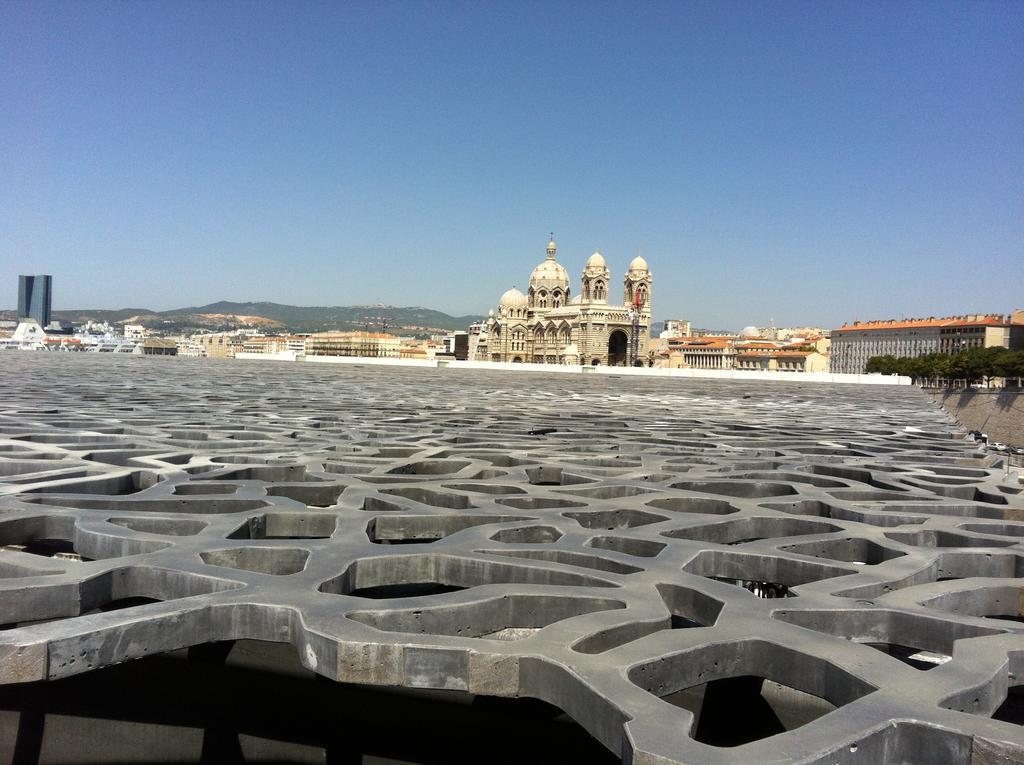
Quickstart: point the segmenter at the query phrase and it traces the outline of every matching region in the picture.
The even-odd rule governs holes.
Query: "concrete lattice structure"
[[[1019,488],[923,394],[911,388],[752,383],[579,375],[522,376],[481,371],[258,363],[232,365],[68,354],[9,354],[0,374],[0,599],[0,683],[68,682],[65,678],[175,649],[241,639],[291,644],[304,668],[333,681],[543,700],[562,709],[610,751],[635,765],[768,763],[892,763],[973,765],[1022,761],[1024,742],[1016,691],[1024,680],[1024,503]],[[30,708],[0,748],[43,734],[39,707]],[[338,721],[333,753],[327,761],[345,761],[346,727]],[[23,379],[47,379],[48,387],[28,389]]]
[[[557,260],[557,248],[553,238],[547,245],[545,259],[532,272],[527,294],[513,287],[501,296],[497,313],[492,310],[486,323],[478,329],[470,343],[475,349],[474,359],[482,361],[625,366],[647,364],[653,278],[646,261],[639,255],[631,261],[623,281],[623,299],[621,305],[612,302],[613,287],[610,271],[601,252],[594,252],[588,259],[582,273],[580,294],[572,297],[568,272]],[[635,333],[636,359],[631,359]],[[637,321],[634,328],[634,309]]]

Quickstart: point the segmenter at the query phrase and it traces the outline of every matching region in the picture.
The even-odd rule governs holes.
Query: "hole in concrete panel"
[[[746,554],[723,550],[706,550],[699,553],[683,567],[683,571],[741,587],[762,598],[792,597],[791,587],[854,573],[852,570],[823,564],[772,556]]]
[[[388,501],[375,496],[364,497],[361,510],[369,512],[407,512],[408,508],[400,504]]]
[[[32,461],[22,460],[16,461],[0,460],[0,477],[10,477],[50,471],[61,469],[63,466],[59,463],[52,460],[38,461]]]
[[[951,660],[951,656],[943,654],[922,650],[918,648],[892,643],[865,643],[870,647],[896,659],[917,670],[926,671],[934,668]]]
[[[105,476],[68,482],[60,487],[61,491],[74,494],[79,494],[117,496],[134,494],[154,486],[162,477],[155,473],[147,471],[134,471],[128,474]],[[26,494],[43,494],[55,491],[53,486],[44,486],[28,490]]]
[[[470,480],[490,480],[508,475],[508,471],[488,469],[484,469],[469,477]]]
[[[376,456],[387,458],[400,458],[409,457],[422,451],[423,447],[382,447],[376,450]]]
[[[523,510],[532,510],[556,508],[564,508],[585,507],[587,503],[573,501],[564,499],[540,497],[511,497],[509,498],[500,498],[495,500],[497,503]]]
[[[698,723],[691,735],[696,741],[713,746],[726,748],[739,746],[796,729],[838,708],[824,699],[760,677],[753,675],[719,680],[706,683],[665,696],[662,700],[694,713]],[[737,724],[734,709],[743,709],[743,723]]]
[[[321,481],[322,479],[309,474],[305,465],[297,464],[290,464],[278,465],[257,465],[229,470],[218,475],[207,477],[201,476],[193,480],[199,481],[250,480],[262,481],[271,483],[280,482],[310,482]]]
[[[692,497],[670,497],[650,501],[645,504],[649,507],[676,512],[722,515],[739,512],[739,508],[724,500]]]
[[[589,542],[589,546],[594,548],[610,550],[637,557],[656,557],[667,545],[663,543],[627,537],[604,536],[594,538]]]
[[[280,496],[295,500],[308,506],[319,507],[329,507],[335,504],[346,486],[334,484],[318,485],[308,484],[289,485],[279,484],[266,487],[267,496]]]
[[[178,495],[203,495],[232,494],[237,491],[238,486],[234,484],[202,483],[185,483],[174,486],[173,494]]]
[[[519,487],[506,485],[490,484],[464,483],[466,484],[444,484],[443,488],[455,490],[497,495],[526,494],[525,490]]]
[[[629,680],[667,703],[692,711],[694,717],[690,735],[699,742],[718,747],[735,747],[799,728],[875,690],[871,685],[826,660],[764,641],[750,641],[719,643],[633,666],[628,673]],[[741,721],[737,717],[737,710],[743,710]]]
[[[687,481],[671,484],[671,488],[689,491],[731,496],[739,498],[760,498],[798,494],[797,490],[788,484],[759,481],[744,482],[740,481]]]
[[[108,523],[143,533],[155,534],[171,536],[193,536],[199,533],[209,525],[205,522],[194,520],[176,519],[116,517],[107,519]]]
[[[912,546],[935,548],[958,547],[1004,547],[1016,544],[1016,540],[997,540],[982,538],[936,529],[927,529],[913,532],[887,532],[884,536],[891,540]]]
[[[435,582],[409,582],[374,586],[359,588],[347,593],[349,596],[371,599],[385,599],[432,596],[463,590],[468,588]]]
[[[467,509],[473,507],[469,499],[465,495],[436,492],[416,487],[380,489],[380,493],[400,497],[427,505],[451,509]],[[498,500],[499,502],[510,503],[510,500]],[[365,503],[363,509],[368,509]]]
[[[414,544],[431,543],[468,528],[483,525],[534,520],[526,517],[514,516],[459,515],[403,515],[382,516],[372,519],[367,527],[367,535],[371,542],[382,544]]]
[[[469,466],[471,462],[467,461],[436,459],[438,460],[425,460],[411,463],[388,470],[387,474],[400,475],[448,475],[456,473]]]
[[[172,601],[196,595],[227,591],[242,587],[240,583],[188,573],[152,568],[127,567],[107,571],[85,579],[71,586],[54,585],[42,592],[46,597],[26,597],[24,592],[16,590],[0,591],[0,623],[11,628],[115,610],[130,608],[148,603]],[[119,658],[111,657],[102,663],[115,663]]]
[[[828,492],[833,498],[851,502],[905,502],[909,500],[916,502],[934,502],[939,501],[939,497],[917,496],[909,497],[905,494],[901,494],[891,491],[878,491],[854,489],[838,490]]]
[[[55,495],[45,495],[31,498],[25,497],[21,501],[64,507],[113,511],[167,513],[212,514],[221,514],[247,511],[267,507],[267,501],[256,499],[165,499],[131,500],[116,500]]]
[[[770,517],[764,518],[748,517],[718,523],[663,532],[662,536],[711,542],[720,544],[733,545],[765,539],[791,537],[805,535],[822,534],[842,531],[842,527],[822,522]]]
[[[427,589],[440,587],[462,589],[486,585],[507,584],[602,587],[617,587],[615,583],[586,574],[443,554],[416,553],[412,554],[362,558],[350,564],[344,572],[321,583],[318,589],[322,593],[347,595],[363,591],[374,593],[389,592],[378,588],[392,587],[421,586]],[[404,595],[387,597],[409,597]]]
[[[637,510],[621,509],[623,510],[615,510],[584,512],[572,512],[562,513],[564,517],[572,519],[585,528],[613,530],[620,528],[632,528],[661,522],[669,520],[664,516]]]
[[[333,515],[298,512],[293,513],[281,512],[279,513],[268,513],[250,518],[235,530],[227,535],[227,539],[316,539],[329,538],[335,531],[337,518]]]
[[[771,617],[784,622],[867,645],[882,651],[920,669],[928,669],[942,662],[938,659],[952,656],[955,643],[960,640],[1000,634],[1003,630],[981,627],[950,620],[892,610],[835,609],[825,610],[774,611]],[[919,667],[914,662],[928,664]],[[918,652],[927,655],[917,657]]]
[[[885,547],[867,539],[857,538],[846,538],[800,543],[779,548],[787,552],[863,565],[876,565],[895,558],[902,557],[905,553]]]
[[[922,606],[956,614],[983,617],[1007,621],[1024,622],[1024,607],[1024,589],[1013,586],[997,586],[993,587],[979,587],[947,593],[919,602]]]
[[[755,471],[751,472],[735,474],[735,478],[739,479],[754,480],[785,481],[800,483],[805,483],[822,488],[838,488],[848,486],[842,482],[798,473],[779,471]]]
[[[547,626],[581,615],[603,611],[625,608],[625,604],[614,600],[591,598],[525,594],[511,594],[474,603],[419,609],[380,611],[359,611],[347,614],[348,618],[384,631],[406,633],[440,635],[508,641],[525,639]],[[452,588],[433,592],[424,592],[418,594],[439,594]],[[405,597],[409,596],[388,594],[382,597]]]
[[[905,515],[892,513],[889,506],[874,508],[881,512],[871,513],[866,513],[828,504],[815,500],[803,500],[798,502],[788,503],[763,503],[760,507],[797,515],[807,515],[840,520],[850,520],[877,526],[888,527],[924,523],[929,519],[924,515]],[[921,508],[921,512],[931,512],[930,508]]]
[[[671,615],[671,625],[673,629],[714,626],[723,607],[724,603],[697,590],[679,585],[659,584],[657,588],[658,592]]]
[[[515,551],[497,550],[481,551],[496,555],[546,561],[620,574],[627,574],[638,573],[644,569],[598,556],[559,550],[519,550]]]
[[[1011,686],[1008,690],[1006,698],[995,711],[992,715],[993,719],[1018,725],[1024,725],[1024,686]]]
[[[569,485],[594,482],[595,480],[565,472],[563,468],[555,466],[542,466],[534,468],[526,468],[526,473],[530,484],[542,486]]]
[[[656,490],[641,487],[626,485],[621,485],[617,486],[604,486],[584,489],[570,490],[563,490],[562,493],[590,498],[603,500],[624,498],[648,494],[655,492]]]
[[[308,550],[265,547],[241,547],[203,552],[199,555],[206,564],[277,576],[298,573],[304,569],[309,556]]]
[[[971,532],[1004,536],[1019,537],[1024,537],[1024,524],[1017,524],[1009,523],[1005,524],[991,523],[962,524],[959,528]]]
[[[551,526],[527,526],[517,528],[500,530],[490,537],[494,541],[513,544],[529,544],[552,543],[561,538],[562,534],[555,528]]]

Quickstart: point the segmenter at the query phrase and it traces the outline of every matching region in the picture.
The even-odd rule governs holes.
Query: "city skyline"
[[[563,261],[574,280],[595,248],[617,263],[641,255],[657,267],[653,309],[658,318],[685,317],[711,327],[805,323],[831,327],[859,319],[1013,310],[1020,307],[1019,242],[1024,240],[1024,208],[1017,184],[1024,170],[1024,98],[1013,84],[1024,78],[1024,9],[1018,4],[841,4],[585,6],[581,4],[329,6],[147,4],[141,5],[0,4],[0,100],[11,107],[0,127],[0,156],[8,181],[0,192],[0,284],[23,272],[55,274],[55,309],[144,307],[157,310],[229,300],[309,305],[422,305],[455,315],[479,314],[535,264],[552,229]]]

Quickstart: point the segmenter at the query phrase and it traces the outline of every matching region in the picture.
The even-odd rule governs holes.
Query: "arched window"
[[[538,293],[539,305],[540,308],[547,308],[547,295],[546,291],[542,290]]]

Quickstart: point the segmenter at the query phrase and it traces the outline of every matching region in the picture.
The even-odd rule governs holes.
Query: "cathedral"
[[[533,270],[526,295],[514,287],[501,296],[497,311],[491,310],[475,341],[474,360],[580,365],[643,366],[649,365],[648,354],[652,275],[645,260],[638,256],[632,260],[625,275],[622,303],[613,303],[611,274],[601,253],[595,251],[588,259],[582,272],[580,293],[571,295],[569,272],[556,260],[557,247],[553,239],[547,245],[545,259]]]

